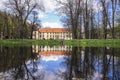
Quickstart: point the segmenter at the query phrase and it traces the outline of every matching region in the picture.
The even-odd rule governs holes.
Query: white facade
[[[58,32],[54,33],[50,32],[52,33],[48,33],[42,32],[44,33],[39,33],[39,39],[63,39],[68,40],[72,39],[72,33],[66,32],[67,33],[63,32]]]
[[[57,32],[53,31],[54,32],[44,31],[45,32],[41,31],[42,32],[38,31],[34,31],[33,34],[33,39],[58,39],[71,40],[72,38],[72,33],[67,31],[63,31],[62,33],[62,29],[61,31],[55,31]]]
[[[32,38],[35,39],[39,39],[39,32],[37,31],[33,31],[33,35]]]

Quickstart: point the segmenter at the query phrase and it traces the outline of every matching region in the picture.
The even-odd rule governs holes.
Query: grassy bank
[[[67,45],[78,46],[88,46],[88,47],[90,46],[93,47],[91,46],[96,47],[102,47],[106,46],[111,47],[120,47],[120,39],[105,39],[107,40],[103,39],[85,39],[81,40],[75,40],[65,41],[66,46]]]
[[[107,46],[110,47],[120,47],[120,39],[105,39],[107,40],[103,39],[84,39],[80,40],[66,40],[62,43],[65,45],[78,46],[86,46],[101,47]],[[61,41],[57,40],[41,40],[27,39],[2,39],[1,41],[0,39],[0,44],[9,45],[51,45],[49,46],[56,45],[61,45]]]
[[[57,40],[42,40],[28,39],[2,39],[1,41],[0,39],[0,44],[9,45],[26,45],[24,46],[29,45],[59,45],[60,42]]]

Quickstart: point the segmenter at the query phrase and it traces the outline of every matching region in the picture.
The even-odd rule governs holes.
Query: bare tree
[[[104,35],[104,39],[108,38],[107,37],[107,24],[108,20],[107,7],[106,0],[100,0],[101,4],[103,11],[102,9],[103,21],[103,25]]]
[[[37,29],[38,26],[41,26],[39,25],[40,21],[38,19],[38,12],[37,11],[33,11],[31,15],[32,20],[31,18],[30,22],[31,20],[30,24],[31,22],[31,27],[30,31],[31,29],[30,33],[30,37],[32,40],[33,32],[33,31]]]
[[[115,15],[117,3],[117,0],[111,0],[112,6],[112,38],[115,38],[114,30],[115,24]]]
[[[57,2],[58,2],[63,6],[60,9],[65,16],[62,21],[66,24],[67,27],[68,25],[71,30],[73,35],[73,39],[79,39],[83,37],[87,39],[96,38],[97,38],[102,35],[104,39],[109,38],[115,38],[115,23],[116,15],[115,17],[116,11],[119,7],[117,4],[118,4],[118,0],[66,0],[62,2],[62,0],[57,0]],[[100,11],[96,12],[94,7],[95,7],[94,1],[95,3],[96,1],[99,5],[98,7]]]
[[[89,25],[89,21],[88,8],[88,0],[86,0],[85,3],[85,16],[84,14],[85,22],[84,20],[85,24],[84,22],[85,32],[85,38],[88,39],[89,37],[89,29],[88,31]]]
[[[26,23],[29,16],[34,9],[43,10],[44,10],[43,4],[42,4],[41,0],[8,0],[8,2],[5,2],[5,6],[7,3],[8,6],[6,7],[10,9],[11,11],[12,9],[12,14],[17,16],[19,21],[21,22],[19,24],[20,28],[20,38],[26,38],[25,33],[27,32],[25,32],[27,28]]]
[[[66,19],[67,25],[69,25],[73,34],[73,36],[72,34],[73,39],[77,39],[78,38],[77,34],[77,30],[79,26],[79,22],[80,12],[81,12],[80,9],[81,4],[81,0],[66,0],[66,2],[63,2],[59,0],[56,1],[60,3],[59,4],[63,5],[62,9],[61,7],[62,12],[66,15]]]
[[[57,0],[59,3],[63,5],[61,9],[62,9],[63,12],[61,13],[65,14],[65,17],[63,18],[63,22],[69,26],[71,30],[73,35],[73,39],[80,39],[85,37],[86,39],[90,38],[90,27],[92,26],[93,28],[94,24],[93,26],[94,21],[94,17],[93,13],[94,15],[93,9],[91,5],[92,5],[92,1],[90,0],[67,0],[64,2],[60,1],[62,0]],[[90,25],[91,23],[91,26]]]

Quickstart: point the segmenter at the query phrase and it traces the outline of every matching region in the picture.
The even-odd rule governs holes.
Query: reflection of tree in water
[[[83,48],[77,47],[73,47],[72,50],[71,57],[70,55],[65,59],[64,66],[66,63],[67,67],[67,70],[65,74],[64,72],[64,76],[66,79],[67,80],[78,79],[93,80],[93,79],[98,80],[98,79],[103,80],[112,80],[110,79],[115,80],[119,80],[120,78],[120,57],[119,55],[120,49],[110,48],[107,49],[106,47],[101,48],[93,47],[87,47]]]
[[[0,64],[1,62],[0,67],[0,72],[8,72],[8,74],[12,75],[8,77],[13,77],[14,80],[22,79],[22,80],[26,79],[27,80],[32,79],[32,80],[36,79],[36,75],[35,77],[32,73],[36,71],[37,69],[37,65],[35,61],[38,59],[36,58],[38,58],[36,53],[32,53],[32,47],[11,47],[1,46],[0,49],[1,49],[0,52],[1,56],[0,54]],[[26,60],[27,61],[30,60],[33,65],[31,66],[33,66],[32,70],[29,70],[26,64]]]

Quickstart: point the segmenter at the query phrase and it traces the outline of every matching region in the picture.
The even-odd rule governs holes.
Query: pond
[[[39,46],[35,45],[31,46],[6,46],[0,45],[0,80],[120,80],[120,50],[119,48],[103,47],[81,47],[63,46]]]

